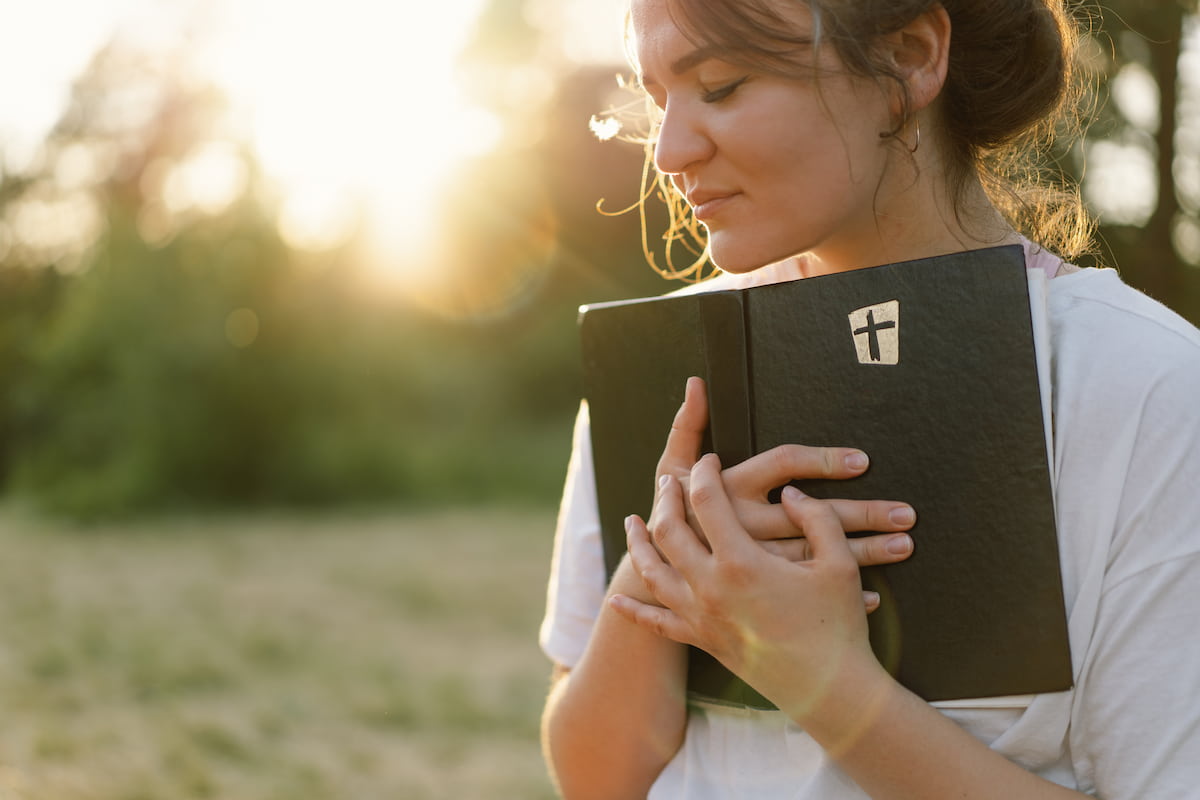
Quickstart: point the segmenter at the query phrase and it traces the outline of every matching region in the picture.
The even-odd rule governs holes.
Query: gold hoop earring
[[[882,140],[892,139],[903,143],[910,154],[915,154],[919,149],[921,142],[921,131],[919,119],[913,118],[915,126],[915,140],[912,146],[908,147],[900,137],[900,133],[907,124],[907,120],[899,127],[890,131],[883,131],[879,133],[879,138]]]
[[[909,150],[910,154],[915,154],[919,148],[921,143],[921,129],[919,119],[914,119],[915,125],[915,142]]]

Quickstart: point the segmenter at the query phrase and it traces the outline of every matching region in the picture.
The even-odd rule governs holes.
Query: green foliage
[[[114,43],[100,52],[75,85],[67,113],[47,141],[43,163],[27,175],[0,174],[0,412],[0,488],[55,514],[95,519],[177,509],[268,506],[487,504],[552,505],[560,488],[579,391],[575,310],[581,302],[660,291],[639,255],[635,214],[614,222],[595,213],[596,188],[619,174],[622,193],[635,191],[640,152],[606,148],[589,136],[584,123],[611,71],[593,72],[563,90],[574,104],[540,149],[509,147],[465,164],[443,197],[426,198],[446,229],[440,275],[448,276],[441,316],[396,287],[386,290],[363,280],[363,253],[354,239],[331,251],[304,254],[288,248],[277,229],[278,199],[245,150],[246,186],[224,210],[180,207],[167,190],[173,170],[212,141],[229,142],[220,94]],[[99,210],[98,233],[72,242],[69,225],[49,226],[40,239],[5,226],[23,211],[43,211],[61,201]],[[135,85],[158,104],[135,118],[111,112]],[[86,183],[60,181],[61,162],[73,153],[96,166]],[[488,64],[505,53],[480,42],[477,55]],[[503,18],[516,6],[500,1],[493,12]]]
[[[544,390],[547,374],[571,375],[575,357],[570,319],[558,333],[514,320],[485,326],[447,323],[403,306],[367,303],[335,268],[308,274],[297,268],[269,225],[251,209],[241,208],[185,230],[161,250],[143,244],[131,220],[113,214],[96,263],[80,276],[63,280],[54,303],[32,320],[9,319],[9,347],[0,351],[12,394],[5,427],[16,432],[5,453],[11,488],[50,511],[84,517],[119,515],[158,509],[235,505],[516,501],[550,503],[560,482],[575,397],[571,389]],[[258,333],[248,345],[229,329],[237,313],[257,320]]]

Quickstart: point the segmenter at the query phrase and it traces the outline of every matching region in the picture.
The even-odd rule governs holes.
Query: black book
[[[929,701],[1061,691],[1072,683],[1043,410],[1033,338],[1033,323],[1022,247],[1009,245],[764,286],[586,306],[580,311],[584,374],[606,564],[610,576],[625,551],[623,520],[630,513],[649,515],[655,468],[688,376],[699,375],[708,381],[711,448],[727,466],[783,443],[862,448],[872,459],[868,471],[854,480],[797,482],[810,496],[902,500],[916,508],[915,553],[903,563],[863,569],[864,587],[879,592],[883,605],[869,617],[872,648],[883,665],[906,686]],[[712,701],[770,709],[771,704],[703,651],[692,650],[688,693]]]

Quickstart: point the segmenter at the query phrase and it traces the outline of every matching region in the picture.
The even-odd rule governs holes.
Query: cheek
[[[847,171],[846,167],[856,155],[853,150],[855,128],[844,122],[840,125],[822,108],[813,108],[804,113],[777,116],[764,120],[754,139],[764,160],[772,161],[775,170],[786,171],[791,164],[827,174]]]
[[[839,203],[855,181],[856,159],[842,138],[825,130],[812,131],[806,136],[795,137],[775,151],[775,159],[764,165],[764,173],[775,185],[776,191],[787,195],[793,200],[807,199],[808,203],[833,201]]]

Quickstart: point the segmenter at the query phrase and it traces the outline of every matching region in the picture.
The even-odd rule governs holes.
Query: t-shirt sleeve
[[[582,655],[603,602],[606,589],[604,560],[593,470],[587,407],[585,402],[581,407],[575,423],[571,456],[557,520],[545,615],[540,628],[539,641],[543,650],[552,661],[567,667],[573,667]]]
[[[1106,800],[1156,799],[1194,797],[1200,781],[1200,638],[1195,631],[1196,588],[1200,583],[1200,415],[1196,410],[1200,387],[1200,348],[1183,348],[1173,356],[1174,365],[1148,387],[1140,414],[1126,422],[1138,428],[1122,486],[1095,487],[1095,491],[1119,491],[1120,503],[1093,632],[1083,670],[1078,679],[1070,736],[1072,757],[1081,789]]]

